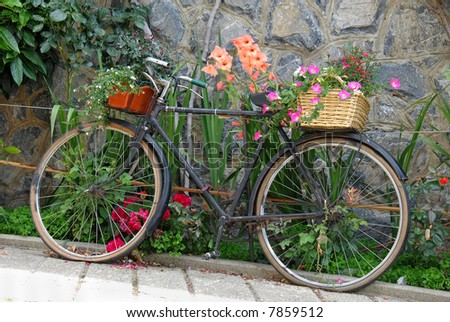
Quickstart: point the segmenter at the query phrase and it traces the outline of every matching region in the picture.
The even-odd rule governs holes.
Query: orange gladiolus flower
[[[222,91],[226,89],[226,86],[223,81],[219,81],[217,84],[217,89],[218,91]]]
[[[226,58],[216,62],[215,66],[220,69],[222,70],[229,71],[227,72],[231,71],[232,63],[232,58],[230,55],[229,58]]]
[[[255,69],[252,63],[251,59],[245,58],[247,59],[241,59],[242,67],[247,73],[251,75],[253,74],[253,70]]]
[[[232,83],[234,81],[235,77],[235,75],[233,74],[226,74],[226,78],[228,82]]]
[[[241,139],[243,138],[244,134],[244,132],[240,132],[236,134],[237,137]]]
[[[231,124],[233,125],[231,126],[235,126],[238,127],[242,125],[238,122],[236,120],[235,122],[234,120]]]
[[[228,56],[229,56],[228,52],[224,49],[216,45],[213,51],[210,55],[209,57],[212,58],[217,61],[220,61],[224,59]]]
[[[253,82],[249,84],[249,89],[254,95],[256,92],[255,85]]]
[[[251,46],[254,42],[253,38],[249,35],[243,35],[243,36],[233,39],[232,42],[236,47],[239,51],[240,50],[243,48]]]
[[[258,78],[260,74],[260,73],[261,72],[257,71],[252,75],[251,76],[252,80],[256,81]]]
[[[214,77],[215,76],[219,75],[218,74],[217,70],[215,66],[208,63],[207,66],[203,67],[201,70],[207,74],[208,74]]]

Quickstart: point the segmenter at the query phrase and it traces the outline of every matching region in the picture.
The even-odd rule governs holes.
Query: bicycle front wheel
[[[95,262],[111,261],[128,254],[142,241],[148,231],[155,227],[162,213],[159,204],[168,203],[163,193],[163,173],[160,161],[152,149],[145,141],[129,145],[136,133],[129,128],[113,122],[105,126],[92,123],[81,126],[67,133],[55,142],[43,156],[34,174],[31,188],[30,201],[33,220],[39,234],[47,246],[57,254],[67,259]]]
[[[268,260],[286,279],[295,284],[336,291],[353,291],[371,283],[387,270],[402,251],[407,237],[409,220],[407,195],[404,186],[391,166],[381,155],[364,143],[346,138],[326,138],[322,137],[297,144],[295,154],[287,151],[269,165],[263,173],[256,192],[255,205],[255,215],[264,216],[277,214],[279,218],[263,220],[257,229],[259,241]],[[296,215],[290,218],[286,215]]]

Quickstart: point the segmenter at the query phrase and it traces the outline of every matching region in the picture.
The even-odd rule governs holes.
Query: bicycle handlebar
[[[200,87],[205,88],[207,87],[207,83],[200,80],[191,78],[187,76],[178,76],[178,78],[189,82],[194,85],[196,85]]]
[[[194,85],[196,85],[200,87],[205,88],[207,87],[207,83],[204,82],[200,80],[191,78],[187,76],[178,76],[177,78],[187,81]],[[146,59],[145,57],[145,62],[150,62],[167,68],[168,67],[171,65],[167,62],[151,57],[147,57]]]

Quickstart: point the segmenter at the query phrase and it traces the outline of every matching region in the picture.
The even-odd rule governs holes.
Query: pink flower
[[[266,104],[264,104],[262,109],[262,113],[265,114],[266,113],[268,109],[268,105]]]
[[[358,82],[349,82],[348,84],[348,88],[353,91],[359,90],[361,88],[361,84]]]
[[[320,98],[318,97],[313,98],[310,102],[312,105],[315,105],[319,103],[320,102]]]
[[[302,86],[302,82],[298,81],[300,82],[298,82],[294,85],[297,87],[301,87]]]
[[[142,218],[144,221],[147,220],[149,211],[148,209],[144,211],[144,209],[143,211],[141,207],[138,214],[136,214],[140,217],[138,218]]]
[[[396,90],[400,88],[401,84],[399,79],[395,78],[392,78],[390,81],[390,86],[394,89]]]
[[[280,99],[280,97],[278,93],[276,92],[270,92],[267,96],[267,97],[269,100],[269,101],[273,102],[275,100]]]
[[[339,92],[338,95],[340,100],[348,100],[346,99],[350,98],[351,94],[348,92],[344,90],[343,90]]]
[[[183,193],[176,193],[178,194],[174,194],[173,198],[173,202],[177,202],[181,204],[184,208],[191,206],[192,200],[192,199],[185,194]]]
[[[311,74],[318,74],[320,71],[319,67],[316,66],[312,64],[308,67],[308,72]]]
[[[259,129],[254,135],[254,140],[256,141],[260,139],[261,135],[261,131]]]
[[[349,64],[345,61],[343,61],[343,64],[344,68],[349,67]]]
[[[321,95],[322,87],[320,86],[321,85],[317,83],[315,84],[311,87],[311,90],[315,92],[315,93],[319,95],[320,93]]]
[[[304,76],[305,72],[309,69],[307,67],[303,66],[299,67],[294,73],[295,78],[296,77],[300,76]]]
[[[125,242],[119,237],[115,237],[114,239],[109,242],[106,246],[106,251],[109,252],[115,251],[117,249],[125,245]]]
[[[298,123],[300,121],[301,117],[301,111],[294,112],[290,111],[288,111],[288,115],[289,115],[291,119],[290,120],[291,123]]]

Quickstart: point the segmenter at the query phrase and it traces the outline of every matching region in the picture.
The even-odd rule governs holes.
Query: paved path
[[[184,302],[199,301],[244,301],[265,302],[269,301],[284,302],[358,302],[450,301],[450,292],[439,292],[378,282],[357,293],[337,293],[318,290],[281,283],[269,278],[278,275],[270,266],[236,261],[219,260],[205,261],[199,258],[186,256],[176,257],[161,255],[152,257],[152,263],[161,263],[142,267],[112,264],[89,264],[82,262],[73,262],[51,257],[39,239],[21,238],[0,235],[0,301],[73,301],[77,302],[90,301],[180,301]]]

